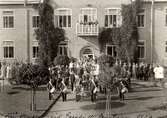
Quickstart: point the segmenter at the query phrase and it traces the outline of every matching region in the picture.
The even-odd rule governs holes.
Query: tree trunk
[[[36,110],[35,97],[36,92],[35,88],[32,88],[31,93],[31,111],[35,111]]]
[[[112,116],[111,111],[111,91],[109,90],[107,90],[106,106],[105,115],[106,118],[110,118]]]

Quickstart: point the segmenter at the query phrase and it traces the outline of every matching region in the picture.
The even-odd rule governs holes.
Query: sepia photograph
[[[0,0],[0,118],[167,118],[167,0]]]

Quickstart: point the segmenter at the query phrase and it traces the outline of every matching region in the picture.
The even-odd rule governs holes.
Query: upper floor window
[[[111,55],[112,57],[116,57],[117,56],[116,45],[106,45],[106,53],[107,55]]]
[[[14,45],[13,41],[3,41],[3,48],[4,58],[14,58]]]
[[[14,28],[14,15],[13,11],[3,11],[3,15],[2,13],[3,17],[3,28]]]
[[[38,28],[39,26],[39,21],[40,23],[39,16],[33,16],[32,18],[32,22],[33,28]]]
[[[72,10],[67,8],[58,8],[60,9],[56,9],[55,12],[55,25],[59,27],[71,27],[72,12]]]
[[[138,58],[141,59],[145,58],[145,42],[143,41],[139,41],[137,46],[138,52]]]
[[[95,8],[81,8],[79,16],[79,22],[82,23],[93,23],[97,22],[97,9]]]
[[[38,58],[39,56],[39,45],[37,41],[35,41],[33,42],[32,51],[32,57],[34,58]]]
[[[105,11],[105,27],[117,27],[121,26],[122,22],[121,11],[119,8],[106,8]]]
[[[140,10],[140,11],[137,16],[137,26],[140,27],[144,27],[145,25],[145,10],[144,9]]]

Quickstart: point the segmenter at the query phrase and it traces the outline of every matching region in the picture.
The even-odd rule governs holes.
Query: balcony
[[[99,30],[99,24],[97,23],[77,23],[76,26],[76,32],[78,36],[98,36]]]

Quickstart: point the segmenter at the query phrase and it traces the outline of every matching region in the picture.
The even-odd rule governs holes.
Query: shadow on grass
[[[144,97],[132,98],[128,99],[128,98],[125,100],[143,100],[141,101],[146,100],[147,100],[159,97],[162,97],[160,96],[151,96],[149,97]]]
[[[146,85],[138,83],[133,83],[131,84],[135,87],[133,88],[145,88],[156,87],[153,85]]]
[[[21,90],[30,91],[33,90],[29,87],[25,86],[26,87],[22,86],[16,86],[11,88],[15,90]],[[47,90],[46,87],[39,87],[35,90],[40,91],[46,91]]]
[[[141,90],[133,90],[133,88],[131,92],[130,90],[131,93],[142,92],[150,92],[161,91],[161,89],[153,89]]]
[[[7,92],[7,94],[12,95],[20,93],[19,91],[10,91],[12,92]]]
[[[82,96],[81,101],[91,101],[91,96],[86,96],[88,97],[83,97]],[[106,96],[99,96],[101,97],[97,97],[97,101],[102,101],[106,100]],[[119,97],[117,96],[113,96],[112,95],[111,100],[119,100]],[[70,98],[69,100],[67,96],[67,100],[70,101],[76,101],[76,98]]]
[[[150,107],[148,108],[154,111],[159,110],[165,110],[166,112],[167,108],[167,105],[162,105],[158,106]],[[166,116],[165,118],[167,118]]]
[[[163,116],[157,118],[167,118],[167,115]]]
[[[86,110],[93,110],[91,109],[97,110],[101,110],[106,109],[106,102],[104,101],[102,102],[98,102],[95,104],[86,105],[81,107],[81,109]],[[112,108],[117,108],[122,107],[126,104],[125,103],[119,102],[111,102],[111,104],[110,104]]]

